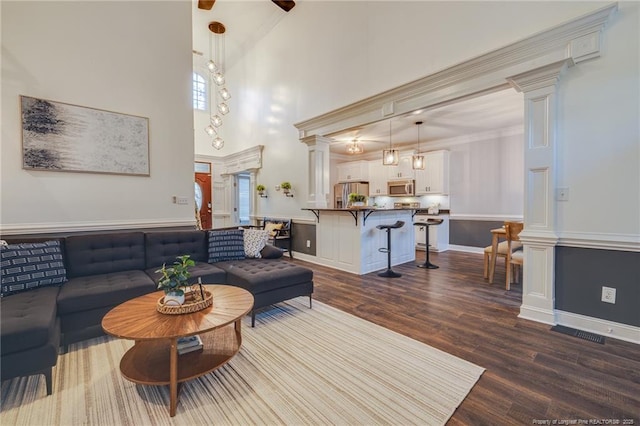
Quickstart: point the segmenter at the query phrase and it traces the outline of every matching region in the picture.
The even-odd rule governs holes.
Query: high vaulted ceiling
[[[522,95],[511,89],[428,110],[419,111],[391,120],[392,142],[395,147],[409,149],[415,145],[418,137],[415,121],[424,121],[420,128],[420,148],[428,149],[428,142],[453,140],[466,137],[471,138],[523,125],[523,104]],[[225,41],[225,66],[227,70],[233,67],[247,51],[251,49],[276,26],[281,19],[294,19],[296,8],[287,13],[268,0],[256,1],[218,0],[210,11],[197,9],[197,0],[193,0],[194,50],[201,52],[206,59],[210,56],[210,33],[208,29],[209,21],[220,21],[226,26]],[[372,124],[329,135],[334,141],[331,145],[331,152],[337,154],[346,154],[346,143],[356,138],[364,147],[365,154],[380,150],[389,145],[389,119]]]

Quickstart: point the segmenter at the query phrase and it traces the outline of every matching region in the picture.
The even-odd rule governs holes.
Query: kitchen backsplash
[[[368,206],[376,206],[380,208],[393,208],[394,203],[410,203],[419,202],[421,208],[428,208],[439,203],[439,209],[448,210],[450,209],[449,196],[441,195],[423,195],[425,196],[403,197],[390,197],[386,196],[368,197]]]

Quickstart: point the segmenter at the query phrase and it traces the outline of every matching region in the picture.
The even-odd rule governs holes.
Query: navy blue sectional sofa
[[[6,283],[11,280],[3,275],[2,297],[0,301],[1,380],[44,373],[48,395],[52,393],[52,368],[56,363],[60,346],[65,352],[69,344],[104,334],[101,325],[102,318],[110,309],[127,300],[156,290],[160,274],[155,272],[164,264],[171,265],[179,255],[189,254],[196,264],[190,269],[192,282],[202,279],[202,283],[235,285],[246,289],[254,295],[254,305],[251,315],[251,325],[255,326],[255,313],[262,308],[297,296],[309,296],[310,304],[313,291],[313,274],[311,270],[282,259],[282,250],[267,244],[261,251],[262,258],[241,258],[237,256],[230,260],[217,261],[209,254],[215,248],[219,256],[220,232],[227,232],[233,234],[242,231],[187,231],[119,232],[68,236],[56,239],[59,243],[53,249],[55,258],[61,257],[66,275],[62,284],[47,285],[28,289],[21,285],[11,286]],[[210,232],[218,235],[215,243],[210,243]]]

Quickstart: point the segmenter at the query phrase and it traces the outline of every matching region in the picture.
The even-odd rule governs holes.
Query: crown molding
[[[618,9],[617,2],[595,11],[490,52],[403,85],[293,125],[298,129],[300,140],[315,135],[326,135],[354,127],[368,124],[392,117],[405,114],[420,108],[430,108],[457,100],[473,97],[509,88],[509,78],[527,71],[566,61],[566,67],[599,56],[601,46],[600,39],[602,30],[609,19]]]

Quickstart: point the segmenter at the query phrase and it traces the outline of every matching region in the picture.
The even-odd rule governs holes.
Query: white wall
[[[584,63],[567,71],[560,80],[559,93],[559,125],[558,137],[562,142],[558,160],[560,173],[557,186],[569,188],[569,201],[558,203],[558,226],[566,233],[576,233],[615,234],[640,241],[640,32],[639,3],[623,2],[607,27],[603,39],[603,53],[600,59]]]
[[[468,143],[452,145],[449,149],[450,153],[450,206],[453,213],[458,217],[480,218],[485,217],[500,220],[501,217],[517,217],[522,218],[524,203],[524,168],[523,135],[521,131],[514,134],[497,135],[491,138]]]
[[[258,205],[262,213],[314,218],[299,209],[306,206],[307,148],[299,140],[293,124],[365,98],[503,46],[602,7],[609,2],[355,2],[301,2],[231,68],[227,70],[227,78],[234,97],[225,137],[227,144],[220,153],[202,152],[211,155],[222,155],[259,144],[265,145],[262,169],[257,180],[270,188],[283,180],[291,180],[297,197],[288,199],[276,193]],[[576,232],[598,231],[620,233],[638,232],[638,132],[637,123],[638,3],[621,3],[618,15],[605,32],[603,57],[568,70],[562,78],[559,97],[562,126],[558,136],[567,140],[561,160],[561,182],[571,188],[571,200],[560,210],[561,226]],[[584,219],[586,209],[592,209],[603,199],[615,201],[614,210],[623,205],[614,222],[594,212],[590,219]],[[583,167],[607,159],[592,175]],[[614,163],[617,173],[603,173],[603,167]],[[624,52],[615,52],[614,43],[620,43]],[[597,102],[602,94],[607,102]],[[611,108],[620,104],[625,108]],[[604,84],[610,89],[599,89]]]
[[[2,131],[1,152],[2,200],[0,224],[3,232],[138,226],[143,224],[176,225],[194,222],[193,206],[171,204],[171,195],[193,197],[193,117],[191,107],[191,3],[182,1],[136,2],[18,2],[2,1]],[[149,118],[150,160],[150,177],[143,177],[22,170],[19,94]]]

